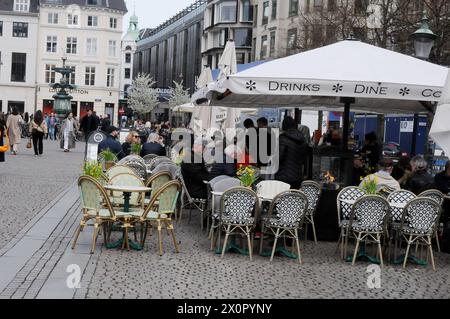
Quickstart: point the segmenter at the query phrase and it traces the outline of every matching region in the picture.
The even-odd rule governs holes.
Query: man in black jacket
[[[124,156],[120,142],[116,140],[117,137],[119,133],[119,131],[115,126],[111,126],[106,130],[108,134],[107,138],[100,143],[98,147],[98,153],[100,153],[104,150],[108,149],[116,155],[119,160],[123,158]]]
[[[418,195],[427,190],[433,189],[435,187],[434,182],[434,178],[427,171],[427,167],[428,165],[425,159],[421,156],[415,156],[411,161],[411,165],[413,173],[410,178],[406,181],[405,188],[410,191]]]
[[[92,110],[88,110],[88,111],[87,115],[83,117],[80,124],[80,128],[83,132],[85,136],[86,140],[87,140],[89,136],[92,132],[96,131],[100,123],[100,121],[98,117],[94,114]]]
[[[279,162],[278,160],[279,168],[274,179],[290,184],[292,189],[299,189],[303,178],[303,166],[307,155],[306,150],[306,143],[303,134],[297,129],[297,125],[295,121],[292,117],[286,117],[282,124],[283,133],[279,136]]]

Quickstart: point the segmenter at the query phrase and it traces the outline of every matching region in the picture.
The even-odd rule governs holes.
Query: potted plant
[[[363,179],[363,181],[361,187],[366,193],[370,195],[374,195],[378,193],[377,185],[378,181],[378,179],[376,175],[370,175]]]
[[[104,161],[105,165],[105,170],[108,170],[115,165],[116,155],[109,149],[105,149],[107,150],[103,150],[100,154],[102,157]]]
[[[83,174],[89,176],[93,177],[94,179],[98,180],[102,177],[101,176],[103,173],[102,165],[96,161],[91,161],[89,162],[85,162],[83,168]]]
[[[141,154],[142,146],[142,145],[137,143],[133,143],[131,146],[130,150],[131,154],[139,155]]]
[[[251,189],[253,185],[258,179],[257,173],[255,169],[251,166],[246,166],[240,165],[239,169],[237,172],[237,178],[241,181],[241,185],[244,187],[250,188]]]

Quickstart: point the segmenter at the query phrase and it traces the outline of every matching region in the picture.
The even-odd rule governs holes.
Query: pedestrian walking
[[[61,131],[60,148],[64,150],[64,152],[70,152],[70,149],[74,149],[75,148],[76,140],[76,133],[78,130],[78,126],[76,121],[73,116],[73,113],[69,113],[64,120],[61,126]]]
[[[8,150],[9,147],[8,140],[5,117],[3,113],[0,113],[0,162],[4,162],[5,160],[5,154]]]
[[[19,113],[18,108],[14,107],[11,114],[8,116],[6,125],[7,127],[11,150],[12,155],[17,155],[19,148],[20,143],[21,145],[21,126],[23,122],[23,120]]]
[[[86,142],[89,137],[89,136],[92,132],[96,131],[99,125],[99,118],[94,114],[92,110],[88,110],[88,111],[87,115],[82,118],[81,121],[81,127],[80,127],[83,132],[85,136]]]
[[[40,110],[35,113],[32,123],[31,121],[30,132],[32,137],[35,156],[42,156],[43,152],[43,142],[44,136],[48,133],[48,129],[45,121],[41,111]]]
[[[52,140],[56,140],[56,131],[55,131],[57,123],[57,119],[55,115],[52,113],[48,121],[49,137]]]

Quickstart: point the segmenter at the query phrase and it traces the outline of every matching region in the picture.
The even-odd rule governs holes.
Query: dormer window
[[[87,0],[87,5],[100,6],[101,6],[101,0]]]
[[[14,11],[23,12],[29,12],[30,2],[30,0],[14,0]]]

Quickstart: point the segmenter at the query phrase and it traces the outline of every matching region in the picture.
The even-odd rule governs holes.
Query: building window
[[[323,26],[319,24],[315,25],[313,25],[312,34],[312,40],[313,46],[317,47],[321,45],[323,40]]]
[[[25,12],[29,12],[29,8],[30,0],[14,0],[14,11]]]
[[[125,63],[131,63],[131,53],[126,53],[125,56]]]
[[[11,76],[11,82],[25,82],[26,70],[26,53],[14,53],[13,51],[12,55]]]
[[[96,16],[88,16],[88,26],[95,27],[99,26],[98,25],[98,17]]]
[[[328,4],[327,5],[328,11],[335,11],[336,9],[336,0],[328,0]]]
[[[261,60],[266,59],[267,55],[268,43],[267,44],[268,40],[267,35],[265,35],[261,37],[261,45],[260,58]]]
[[[4,35],[3,34],[3,21],[0,21],[0,36]]]
[[[264,25],[268,23],[269,17],[269,1],[265,1],[263,4],[263,10],[262,25]]]
[[[85,85],[90,86],[94,86],[95,84],[95,71],[96,71],[95,67],[86,67],[85,78]]]
[[[288,53],[289,53],[296,49],[297,45],[297,30],[296,28],[294,29],[290,29],[288,30],[287,45]]]
[[[112,68],[108,68],[107,71],[107,87],[114,87],[114,81],[115,73],[115,69]]]
[[[252,38],[252,29],[246,28],[236,28],[234,31],[234,40],[237,48],[238,47],[251,47],[252,43],[251,44]]]
[[[13,37],[24,37],[24,38],[28,37],[28,23],[16,22],[14,22],[13,25]]]
[[[115,57],[116,55],[116,41],[112,40],[109,40],[108,45],[109,51],[108,49],[109,53],[110,58],[111,57]]]
[[[87,0],[87,5],[101,5],[101,0]]]
[[[68,14],[68,25],[78,25],[78,15],[70,14]]]
[[[48,23],[51,24],[58,24],[58,17],[59,19],[58,13],[48,13]]]
[[[289,0],[289,17],[298,15],[299,1],[297,0]]]
[[[277,0],[272,0],[272,6],[271,15],[271,19],[274,20],[277,18]]]
[[[66,53],[69,54],[77,54],[77,38],[75,37],[69,37],[67,38],[67,42]]]
[[[130,79],[131,77],[131,69],[129,68],[125,68],[125,79]]]
[[[215,5],[216,7],[216,23],[223,23],[236,22],[237,7],[237,3],[236,0],[231,1],[227,0],[229,1],[224,1],[219,3]]]
[[[258,14],[258,5],[255,5],[254,9],[255,15],[254,13],[253,26],[255,27],[257,26]]]
[[[55,65],[47,64],[45,66],[45,83],[49,83],[51,84],[55,83],[55,78],[56,72],[55,74],[54,68],[56,68],[56,66]]]
[[[222,29],[220,32],[219,45],[222,47],[224,47],[229,38],[229,30],[227,27],[226,29]]]
[[[46,52],[49,53],[56,53],[57,51],[57,36],[47,36],[46,47]]]
[[[115,29],[117,28],[117,18],[110,18],[110,28]]]
[[[92,56],[97,55],[97,39],[95,38],[87,38],[86,54]]]
[[[243,22],[252,22],[253,20],[253,7],[250,0],[244,0],[242,1],[241,20]]]
[[[74,85],[75,85],[76,71],[76,67],[74,66],[66,66],[72,70],[72,73],[68,75],[68,80],[69,84]]]
[[[368,1],[369,0],[355,0],[355,14],[362,14],[367,12],[367,8],[369,4]]]
[[[236,53],[236,60],[237,64],[245,64],[245,53]]]
[[[270,34],[270,57],[274,57],[275,56],[275,52],[276,36],[276,31],[272,31]]]

